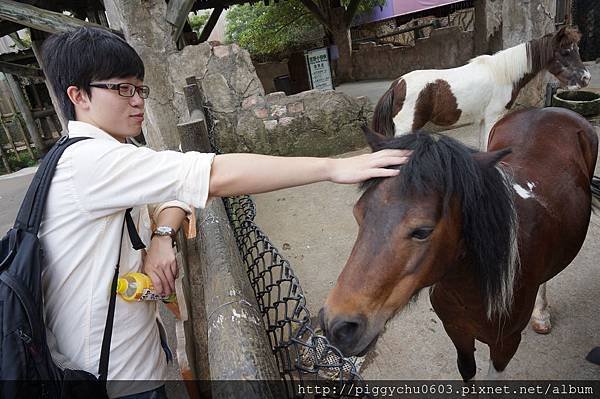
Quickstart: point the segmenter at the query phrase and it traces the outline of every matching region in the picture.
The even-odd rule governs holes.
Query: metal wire
[[[247,274],[256,296],[267,333],[277,361],[281,377],[284,381],[289,398],[301,397],[298,386],[306,383],[323,381],[334,382],[340,386],[352,382],[356,384],[362,381],[352,360],[344,357],[338,349],[330,345],[327,339],[317,333],[311,323],[310,313],[306,306],[306,299],[298,279],[287,260],[283,258],[267,237],[254,222],[255,207],[251,198],[247,196],[224,199],[225,204],[242,258],[247,268]]]
[[[310,313],[306,304],[306,299],[299,281],[288,261],[282,257],[278,249],[274,247],[269,239],[254,222],[256,211],[254,201],[248,196],[223,199],[246,270],[249,280],[254,291],[269,339],[288,398],[300,398],[305,397],[300,387],[318,383],[336,387],[336,394],[330,394],[326,397],[355,397],[349,392],[344,392],[343,388],[349,384],[360,386],[363,381],[358,372],[354,359],[344,357],[338,349],[329,344],[327,338],[319,334],[319,330],[312,325]],[[210,143],[216,153],[222,153],[218,145],[218,138],[215,127],[217,119],[208,103],[205,110]]]

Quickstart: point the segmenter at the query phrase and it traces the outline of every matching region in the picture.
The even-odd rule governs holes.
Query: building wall
[[[353,53],[353,73],[356,80],[379,79],[394,79],[412,70],[425,69],[436,69],[456,67],[464,64],[474,57],[474,31],[464,31],[457,27],[449,27],[432,30],[430,37],[416,40],[414,46],[395,46],[388,44],[380,45],[370,42],[355,45]]]

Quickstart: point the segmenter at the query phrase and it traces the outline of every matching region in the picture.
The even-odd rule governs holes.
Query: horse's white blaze
[[[515,191],[520,197],[524,199],[533,198],[535,197],[533,191],[530,189],[532,189],[534,185],[530,187],[528,183],[529,190],[516,183],[513,186],[513,187]]]

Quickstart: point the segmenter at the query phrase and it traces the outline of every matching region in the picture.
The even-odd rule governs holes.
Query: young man
[[[43,49],[47,77],[57,93],[62,110],[69,119],[68,130],[71,137],[92,137],[68,147],[61,158],[51,185],[40,234],[46,253],[44,280],[45,317],[49,344],[54,359],[61,365],[97,373],[115,260],[121,247],[120,274],[140,270],[150,275],[157,289],[165,293],[172,292],[177,273],[170,236],[152,235],[147,204],[158,204],[153,213],[161,231],[176,231],[190,209],[186,204],[199,208],[204,207],[209,197],[258,193],[327,180],[339,183],[355,183],[374,177],[395,176],[399,171],[385,167],[405,163],[408,153],[398,150],[389,150],[343,159],[307,158],[289,158],[247,154],[216,155],[193,152],[156,151],[125,144],[125,139],[139,134],[144,117],[144,102],[151,90],[143,85],[144,66],[136,52],[121,38],[100,29],[82,28],[78,30],[48,37]],[[127,302],[117,297],[110,354],[109,380],[140,380],[146,384],[107,385],[110,397],[162,397],[167,359],[162,349],[156,304],[151,302]],[[142,240],[150,246],[144,261],[141,252],[132,250],[127,233],[120,243],[124,212],[130,206]]]

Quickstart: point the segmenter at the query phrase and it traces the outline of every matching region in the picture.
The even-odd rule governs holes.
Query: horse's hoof
[[[546,318],[536,319],[532,319],[531,322],[532,328],[536,333],[541,334],[547,334],[551,332],[551,325],[550,318],[548,317]]]

